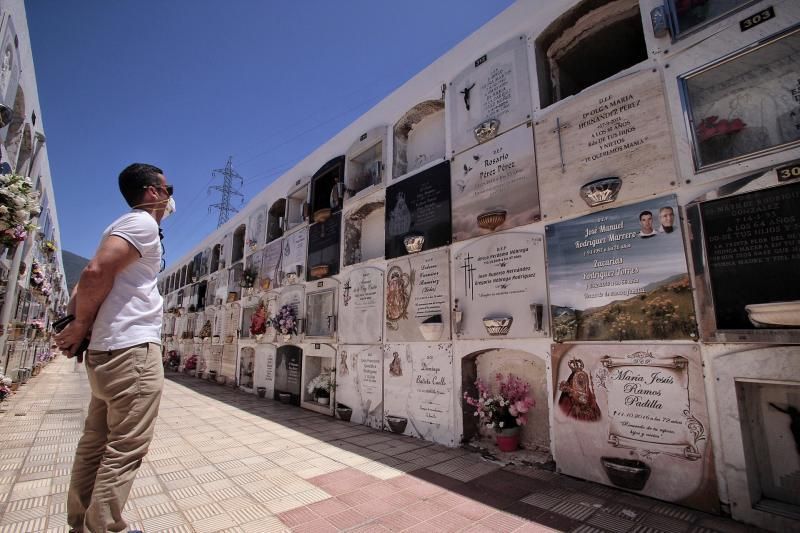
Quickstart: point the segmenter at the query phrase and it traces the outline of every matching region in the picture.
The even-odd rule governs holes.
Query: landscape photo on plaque
[[[453,79],[447,92],[453,153],[457,154],[477,144],[482,143],[530,119],[532,106],[527,53],[527,39],[523,36],[517,36],[477,58]]]
[[[553,374],[553,430],[557,462],[560,470],[565,474],[710,512],[718,512],[719,506],[713,456],[700,350],[696,344],[635,345],[614,343],[610,344],[557,344],[552,346]]]
[[[743,330],[759,328],[800,328],[800,284],[798,277],[800,266],[800,182],[703,202],[700,206],[707,273],[712,295],[717,329]]]
[[[536,175],[532,128],[525,126],[520,126],[502,135],[455,156],[451,170],[451,178],[453,242],[533,223],[540,219],[538,187]]]
[[[446,161],[387,187],[386,193],[385,224],[385,257],[389,259],[450,244],[452,235],[451,214],[450,162]]]
[[[280,269],[282,260],[283,248],[283,239],[279,238],[267,244],[263,250],[259,275],[260,285],[262,289],[267,290],[271,288],[275,288],[281,286],[282,276]]]
[[[308,242],[308,228],[303,227],[288,235],[282,239],[283,256],[280,265],[282,280],[282,285],[289,285],[301,282],[305,279],[306,257]]]
[[[767,44],[755,48],[749,47],[734,57],[726,57],[710,65],[679,78],[688,101],[687,110],[693,128],[691,132],[695,153],[696,168],[700,169],[729,160],[758,155],[764,151],[797,144],[800,140],[800,80],[797,75],[800,70],[800,27],[780,35]]]
[[[695,315],[676,197],[670,195],[546,226],[546,237],[553,334],[555,341],[583,341],[659,339],[696,339]]]

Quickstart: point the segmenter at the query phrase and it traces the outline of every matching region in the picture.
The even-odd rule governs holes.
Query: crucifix
[[[556,117],[556,128],[549,133],[555,133],[558,135],[559,153],[560,156],[562,173],[566,172],[565,171],[565,166],[563,154],[562,138],[561,134],[561,130],[569,127],[569,124],[567,123],[562,124],[559,117]]]
[[[470,111],[470,93],[473,88],[474,88],[475,84],[474,82],[473,84],[468,87],[465,87],[460,93],[464,95],[464,100],[466,109]]]
[[[464,259],[463,264],[460,268],[464,270],[464,279],[465,287],[466,291],[470,292],[472,298],[474,301],[474,288],[473,284],[475,268],[472,263],[473,258],[468,252]]]

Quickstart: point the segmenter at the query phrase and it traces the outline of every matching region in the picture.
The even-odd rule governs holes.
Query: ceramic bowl
[[[749,318],[753,325],[762,328],[779,326],[777,327],[796,326],[800,325],[800,301],[791,301],[789,302],[777,302],[758,304],[751,304],[744,306]]]
[[[487,332],[492,336],[498,336],[507,335],[513,322],[513,317],[509,316],[499,316],[497,317],[487,317],[483,318],[483,323]]]
[[[646,484],[651,473],[650,467],[643,462],[638,460],[607,457],[602,457],[601,462],[612,484],[631,490],[642,490]]]
[[[331,208],[324,208],[318,210],[314,212],[313,217],[315,223],[319,223],[327,221],[331,216],[332,212]]]
[[[493,231],[504,223],[506,219],[507,211],[505,210],[499,209],[486,212],[478,215],[477,220],[478,226],[489,231]]]
[[[425,239],[425,236],[421,234],[410,234],[404,237],[403,242],[406,249],[409,254],[416,253],[420,252],[423,248]]]
[[[438,322],[440,323],[423,323],[419,325],[419,329],[424,339],[428,341],[435,341],[440,340],[444,327],[444,323]]]
[[[310,272],[311,277],[319,279],[328,275],[330,271],[330,266],[326,264],[315,265],[315,266],[311,267]]]
[[[337,415],[341,420],[346,421],[350,421],[353,412],[351,408],[343,404],[337,404],[336,411]]]
[[[404,417],[392,416],[391,415],[386,417],[387,423],[392,432],[401,434],[405,431],[407,424],[407,418]]]

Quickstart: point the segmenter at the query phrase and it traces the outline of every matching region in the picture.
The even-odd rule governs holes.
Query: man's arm
[[[124,238],[114,235],[110,235],[103,240],[97,252],[82,273],[71,300],[74,304],[75,320],[68,325],[61,333],[56,336],[56,342],[60,349],[70,354],[87,335],[92,326],[98,310],[112,288],[116,275],[138,259],[140,255],[137,249]]]

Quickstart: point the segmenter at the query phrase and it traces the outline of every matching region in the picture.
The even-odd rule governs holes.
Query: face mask
[[[176,211],[176,203],[173,197],[170,197],[165,208],[164,215],[163,213],[162,220],[164,220],[165,219]]]

